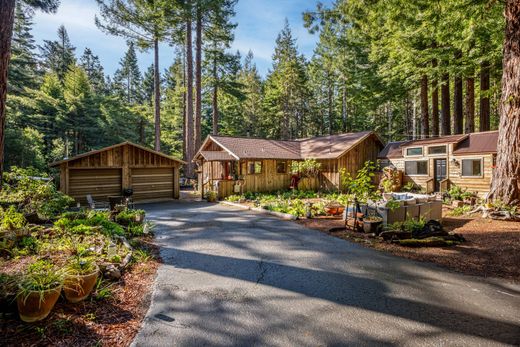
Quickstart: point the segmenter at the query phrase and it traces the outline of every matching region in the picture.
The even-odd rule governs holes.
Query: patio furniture
[[[105,202],[103,202],[95,201],[91,195],[87,193],[86,198],[86,199],[90,208],[94,210],[108,210],[110,206],[109,207],[109,203]]]

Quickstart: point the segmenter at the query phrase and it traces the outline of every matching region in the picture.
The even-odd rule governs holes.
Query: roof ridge
[[[215,135],[211,134],[208,136],[215,137],[234,138],[242,139],[257,140],[275,141],[282,142],[293,142],[297,143],[301,141],[299,141],[295,139],[289,140],[269,139],[270,138],[256,137],[239,136],[223,135]]]

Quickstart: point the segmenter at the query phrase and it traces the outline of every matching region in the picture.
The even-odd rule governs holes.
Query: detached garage
[[[60,190],[69,195],[82,204],[86,204],[86,196],[90,194],[95,201],[108,201],[108,196],[120,196],[123,190],[129,188],[133,189],[133,201],[138,202],[166,200],[179,198],[179,169],[184,162],[178,159],[131,142],[126,142],[86,153],[50,164],[51,167],[60,167]]]

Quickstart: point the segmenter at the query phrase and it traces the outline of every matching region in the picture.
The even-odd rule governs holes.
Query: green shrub
[[[38,253],[39,246],[39,242],[35,237],[31,236],[25,236],[18,241],[18,249],[19,247],[18,254],[21,255],[25,255],[34,254]]]
[[[231,202],[238,202],[246,198],[245,197],[244,195],[230,195],[224,200]]]
[[[363,167],[359,170],[355,176],[353,176],[343,168],[340,172],[341,182],[347,193],[356,196],[359,201],[364,202],[368,200],[376,200],[380,198],[380,193],[375,189],[375,185],[373,184],[373,180],[377,166],[374,162],[366,161]]]
[[[132,223],[137,223],[142,224],[144,220],[145,212],[144,210],[139,210],[127,209],[118,213],[115,218],[115,221],[120,224],[126,226],[130,225]],[[137,222],[138,218],[140,218],[141,222]]]
[[[14,206],[10,206],[6,211],[0,209],[1,223],[0,228],[4,230],[13,231],[19,230],[24,228],[27,222],[23,214],[18,212]]]
[[[316,161],[315,159],[306,159],[303,161],[292,161],[291,166],[291,172],[296,174],[296,173],[303,177],[318,177],[321,167],[321,163]]]
[[[21,203],[23,213],[37,213],[40,218],[45,219],[51,219],[62,213],[74,203],[74,199],[58,191],[52,181],[47,181],[33,178],[33,176],[43,177],[47,177],[45,174],[31,170],[26,170],[14,167],[10,171],[12,172],[5,173],[4,178],[5,183],[0,194],[0,201],[9,202],[9,201]]]
[[[472,206],[468,205],[462,205],[464,206],[456,207],[450,212],[451,217],[452,216],[460,216],[465,214],[471,211],[472,210]]]

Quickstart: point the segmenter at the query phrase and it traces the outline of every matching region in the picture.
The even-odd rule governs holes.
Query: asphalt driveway
[[[422,346],[455,346],[520,345],[520,286],[497,280],[477,278],[449,272],[434,266],[392,256],[308,229],[297,224],[234,208],[200,202],[179,202],[145,205],[149,218],[156,222],[156,241],[160,247],[164,264],[160,268],[155,282],[152,303],[141,330],[134,342],[134,346],[340,346],[345,345]]]

